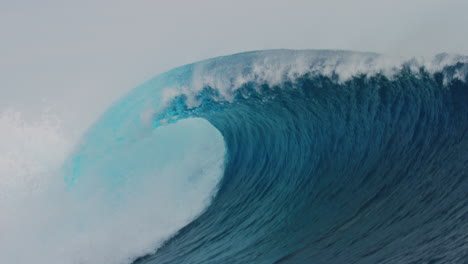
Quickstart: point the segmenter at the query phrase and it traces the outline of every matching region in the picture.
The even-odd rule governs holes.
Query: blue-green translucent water
[[[88,175],[99,175],[112,193],[131,178],[145,177],[146,171],[156,171],[165,164],[178,165],[177,153],[191,146],[202,161],[207,146],[193,146],[192,133],[207,133],[215,128],[222,136],[226,150],[218,154],[224,161],[224,168],[210,203],[199,216],[176,233],[152,254],[137,259],[135,263],[357,263],[464,263],[468,257],[468,85],[465,80],[468,65],[463,62],[444,65],[435,70],[409,63],[392,69],[391,73],[366,68],[342,78],[353,66],[352,60],[357,57],[360,65],[374,62],[379,55],[328,51],[271,51],[241,54],[185,66],[164,74],[135,89],[109,110],[89,132],[74,156],[68,161],[66,181],[72,189]],[[175,123],[192,119],[196,122],[208,121],[212,127],[197,130],[187,126],[167,133],[163,130]],[[291,69],[302,62],[308,67]],[[210,172],[202,171],[193,174],[203,175]],[[185,193],[177,187],[174,192]]]

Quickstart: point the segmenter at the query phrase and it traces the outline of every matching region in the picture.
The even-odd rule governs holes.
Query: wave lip
[[[215,58],[184,66],[171,71],[168,76],[171,80],[171,84],[164,84],[163,102],[167,103],[175,97],[182,94],[187,97],[187,104],[192,107],[197,106],[200,102],[197,98],[200,92],[208,86],[216,90],[218,99],[232,101],[238,89],[249,83],[266,84],[270,86],[277,86],[287,82],[293,82],[305,75],[321,75],[333,78],[340,82],[344,82],[355,76],[363,74],[371,76],[379,74],[391,78],[399,73],[404,68],[416,74],[423,68],[427,72],[433,74],[437,72],[443,72],[446,81],[456,78],[464,80],[468,71],[466,64],[468,60],[468,56],[454,55],[444,53],[428,57],[415,57],[411,58],[405,57],[387,56],[380,54],[367,52],[358,52],[335,50],[269,50],[263,51],[250,52]],[[442,71],[445,67],[462,63],[465,66],[459,67],[453,72]]]

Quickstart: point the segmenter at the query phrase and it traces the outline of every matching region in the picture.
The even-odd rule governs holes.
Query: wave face
[[[222,175],[216,187],[206,188],[213,193],[210,203],[188,224],[177,232],[153,253],[137,259],[134,263],[424,263],[463,263],[468,257],[468,110],[467,57],[443,55],[428,59],[391,59],[377,54],[336,51],[300,51],[276,50],[239,54],[210,60],[181,67],[159,76],[134,90],[109,110],[88,134],[77,153],[69,160],[67,182],[72,189],[84,175],[83,168],[97,168],[99,176],[117,174],[107,166],[120,168],[118,160],[127,160],[126,167],[138,166],[136,175],[142,174],[152,162],[159,163],[164,153],[157,152],[147,144],[137,145],[144,139],[154,136],[155,131],[178,124],[182,120],[206,120],[221,133],[226,149],[217,154],[224,162]],[[198,160],[213,159],[203,147],[195,155]],[[126,184],[112,176],[112,190]],[[172,149],[186,143],[167,141],[165,148]],[[111,153],[110,162],[97,161],[102,153]],[[179,138],[190,137],[190,127],[185,128]],[[178,163],[171,157],[165,157],[163,163]],[[131,151],[129,156],[114,158],[117,154]],[[147,157],[143,163],[132,160]],[[133,151],[129,146],[139,145]]]

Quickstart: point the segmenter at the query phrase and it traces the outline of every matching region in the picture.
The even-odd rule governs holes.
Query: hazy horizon
[[[275,49],[332,49],[364,51],[407,56],[417,56],[441,53],[468,54],[468,35],[460,31],[468,22],[465,12],[468,8],[468,3],[460,1],[375,1],[365,0],[350,2],[336,1],[204,1],[195,2],[153,1],[126,2],[122,1],[90,1],[70,2],[52,1],[0,2],[0,30],[3,40],[0,44],[0,112],[7,108],[12,108],[29,116],[48,108],[53,113],[59,115],[68,131],[79,134],[113,102],[126,92],[156,75],[177,66],[213,57],[254,50]]]

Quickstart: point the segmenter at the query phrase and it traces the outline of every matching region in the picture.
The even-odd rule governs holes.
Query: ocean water
[[[39,161],[37,166],[15,160],[17,167],[37,169],[23,177],[27,183],[17,182],[6,185],[2,204],[9,216],[0,221],[0,233],[9,235],[0,237],[0,245],[10,253],[0,255],[0,262],[14,263],[266,263],[466,263],[468,255],[468,57],[443,54],[428,58],[392,58],[372,53],[318,50],[273,50],[237,54],[186,65],[160,75],[136,88],[111,107],[73,147],[59,135],[59,129],[48,121],[26,126],[27,134],[44,133],[36,139],[44,150],[51,144],[62,146],[51,161]],[[3,114],[1,124],[8,124],[12,131],[22,126],[13,113]],[[11,169],[1,175],[13,175],[14,166],[0,165]],[[12,164],[11,159],[0,156],[1,164]],[[37,191],[25,190],[25,186],[38,186]],[[18,195],[17,184],[25,195]],[[12,153],[13,147],[0,153]]]

